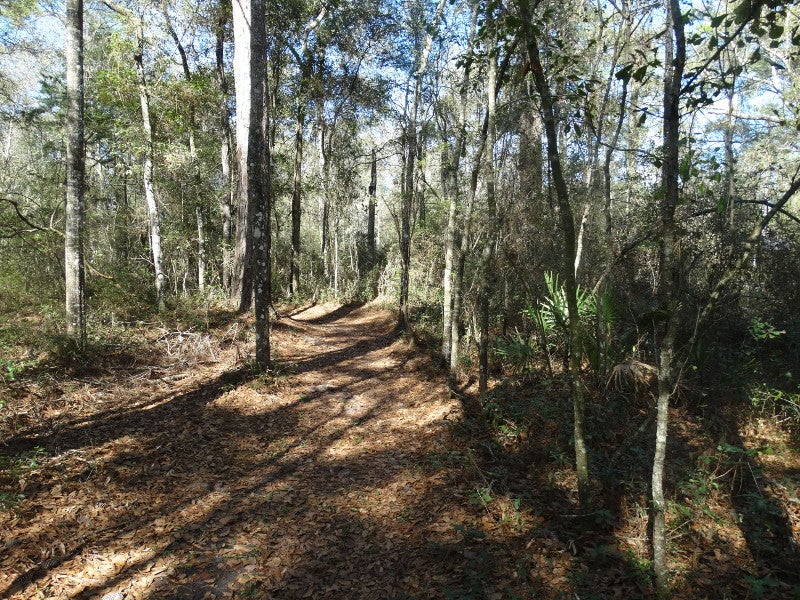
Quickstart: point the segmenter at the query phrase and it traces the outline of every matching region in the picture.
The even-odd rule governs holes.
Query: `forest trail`
[[[108,600],[297,599],[490,600],[592,598],[653,598],[646,559],[646,514],[609,484],[605,509],[579,515],[574,474],[567,457],[571,427],[569,393],[546,379],[520,387],[500,382],[482,407],[468,392],[454,401],[434,360],[394,331],[394,315],[370,306],[320,306],[300,308],[273,323],[275,370],[265,375],[252,367],[252,319],[223,312],[171,323],[118,323],[90,352],[91,362],[72,370],[56,356],[38,356],[39,367],[0,388],[0,598]],[[786,598],[790,588],[773,577],[776,572],[794,584],[792,564],[800,514],[775,483],[764,499],[769,521],[745,506],[730,506],[722,495],[713,497],[713,510],[689,521],[701,534],[676,546],[679,598],[752,598],[753,580],[771,586],[763,598]],[[762,463],[771,483],[800,469],[795,453],[792,460],[769,455]],[[684,417],[674,451],[703,442],[702,424]],[[642,460],[620,468],[624,477],[646,477]],[[618,452],[619,445],[613,439],[594,441],[594,452]],[[636,440],[630,433],[647,414],[633,417],[623,439]]]
[[[477,559],[465,546],[474,509],[458,491],[459,461],[448,460],[448,418],[458,418],[461,410],[431,362],[393,332],[393,316],[365,307],[310,307],[275,322],[273,341],[277,370],[273,376],[260,375],[242,365],[243,344],[236,341],[237,322],[218,328],[218,340],[194,336],[191,349],[172,332],[161,335],[162,364],[132,364],[77,381],[48,403],[31,423],[21,424],[3,452],[20,459],[18,504],[13,512],[0,512],[0,596],[15,598],[371,598],[438,598],[465,585],[464,565]]]

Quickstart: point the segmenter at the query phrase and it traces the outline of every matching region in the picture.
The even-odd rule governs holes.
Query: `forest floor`
[[[393,316],[373,307],[324,305],[299,308],[275,321],[272,340],[276,369],[267,375],[252,368],[247,318],[208,313],[199,323],[140,323],[124,327],[97,362],[74,369],[43,359],[3,382],[0,416],[0,598],[160,599],[251,598],[378,599],[650,598],[644,492],[622,476],[592,513],[580,514],[568,451],[569,403],[565,391],[552,383],[495,389],[509,398],[527,402],[525,431],[497,410],[489,420],[468,387],[452,395],[436,362],[407,338],[396,336]],[[800,452],[782,432],[770,432],[770,443],[783,451],[764,457],[742,450],[765,445],[764,430],[755,430],[729,453],[739,465],[708,465],[706,480],[694,478],[694,488],[681,493],[671,523],[670,565],[674,571],[677,598],[790,598],[799,593],[797,545],[800,540]],[[612,435],[593,444],[618,449],[608,459],[629,468],[631,452],[648,455],[645,408],[629,417],[628,448]],[[729,477],[741,475],[743,495],[761,491],[769,505],[755,515],[733,495],[715,494],[715,475]],[[704,435],[694,419],[677,412],[676,438],[697,458]],[[744,481],[759,459],[754,491]],[[669,475],[680,481],[679,462]]]

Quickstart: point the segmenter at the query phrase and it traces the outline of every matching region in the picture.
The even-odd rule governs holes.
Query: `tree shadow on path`
[[[454,527],[467,519],[466,499],[451,496],[461,465],[441,464],[442,419],[452,407],[444,387],[406,368],[413,352],[403,346],[387,351],[395,338],[372,323],[354,325],[352,344],[332,337],[332,351],[318,357],[305,347],[297,374],[271,377],[240,366],[181,391],[159,390],[156,396],[122,405],[95,406],[91,413],[66,418],[56,427],[32,427],[15,434],[6,449],[16,456],[39,446],[54,455],[29,477],[18,517],[2,535],[14,540],[1,559],[0,596],[27,598],[37,593],[88,599],[119,590],[129,598],[277,597],[356,598],[442,598],[447,589],[458,590],[464,571],[478,559],[481,541],[463,538]],[[333,388],[308,395],[308,373],[320,370],[320,378],[338,377]]]

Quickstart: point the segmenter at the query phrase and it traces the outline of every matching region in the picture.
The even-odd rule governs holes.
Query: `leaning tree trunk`
[[[238,282],[236,288],[241,309],[250,305],[251,295],[255,298],[256,362],[266,369],[270,362],[269,317],[270,289],[270,223],[268,146],[265,142],[267,129],[264,106],[265,95],[265,37],[264,4],[258,0],[241,0],[233,3],[234,43],[234,72],[237,108],[237,145],[239,228],[237,232]],[[250,281],[249,288],[243,284]]]
[[[573,433],[579,496],[582,508],[588,507],[589,496],[588,460],[584,433],[585,421],[585,404],[582,387],[581,368],[580,336],[575,269],[576,251],[576,237],[574,219],[567,185],[562,166],[556,126],[555,102],[541,61],[538,38],[530,24],[530,15],[524,15],[525,22],[529,24],[527,32],[527,49],[535,86],[540,98],[540,109],[543,121],[547,143],[547,153],[557,200],[561,225],[564,257],[563,272],[568,310],[569,356],[568,370],[573,406]]]
[[[139,51],[135,56],[139,78],[139,91],[143,128],[145,135],[145,152],[143,170],[143,184],[148,217],[149,237],[154,268],[156,300],[159,310],[164,310],[164,292],[165,274],[162,265],[163,261],[161,243],[160,218],[154,188],[154,180],[153,157],[154,152],[152,127],[150,112],[149,96],[143,62],[144,35],[142,26]]]
[[[85,169],[84,146],[84,89],[83,66],[83,0],[67,0],[66,66],[67,110],[66,212],[65,217],[65,277],[67,334],[81,346],[85,344],[86,336],[85,309],[84,226],[84,177]]]

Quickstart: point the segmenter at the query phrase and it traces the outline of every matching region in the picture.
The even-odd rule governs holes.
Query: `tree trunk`
[[[236,142],[237,194],[236,227],[231,295],[231,300],[243,314],[252,307],[253,287],[253,227],[256,216],[257,205],[254,199],[255,192],[253,187],[260,178],[257,155],[251,155],[253,138],[258,136],[260,104],[257,100],[260,93],[257,82],[258,69],[253,70],[256,57],[252,56],[256,33],[251,27],[250,17],[252,12],[260,12],[253,5],[253,0],[233,1],[234,59],[233,63],[236,103]]]
[[[327,129],[321,109],[318,115],[320,162],[320,175],[322,191],[322,204],[320,230],[321,240],[321,252],[324,274],[330,285],[332,262],[331,258],[330,229],[331,208],[330,197],[330,147],[327,138]]]
[[[195,210],[197,221],[198,248],[197,263],[197,272],[198,290],[205,291],[205,275],[206,271],[202,209],[199,193],[202,186],[202,181],[197,156],[195,140],[196,119],[194,103],[190,101],[188,108],[188,138],[187,142],[194,185],[194,192],[192,196],[196,203]],[[186,51],[179,37],[172,24],[167,0],[162,0],[161,6],[167,30],[179,53],[185,81],[187,86],[191,86],[192,76]],[[184,293],[186,293],[186,286],[184,282]]]
[[[452,314],[450,368],[451,380],[457,370],[459,358],[461,330],[461,317],[463,302],[463,284],[466,259],[471,241],[472,214],[475,202],[479,177],[488,135],[488,110],[483,121],[478,147],[473,158],[473,164],[470,175],[470,183],[466,211],[463,221],[463,230],[460,235],[460,242],[456,247],[453,286],[453,307]]]
[[[459,213],[459,203],[456,190],[446,192],[450,197],[445,238],[445,261],[443,275],[443,320],[442,359],[445,364],[449,364],[451,354],[453,318],[453,268],[458,240],[456,229]]]
[[[536,198],[541,197],[543,186],[542,165],[543,167],[542,145],[541,141],[542,133],[541,119],[536,111],[521,111],[519,118],[519,173],[522,198],[527,198],[531,202]],[[533,93],[527,89],[521,96],[521,101],[530,100],[529,95]],[[526,88],[531,84],[527,83]]]
[[[450,372],[451,380],[454,375],[454,367],[451,363],[452,331],[456,316],[454,318],[454,265],[457,261],[458,246],[460,242],[458,233],[460,212],[459,177],[460,161],[466,138],[466,115],[471,61],[464,64],[464,70],[461,82],[458,120],[455,146],[449,154],[449,160],[444,163],[443,184],[444,192],[449,205],[445,239],[445,263],[443,275],[443,322],[442,355],[443,362],[451,367]],[[467,55],[469,55],[474,47],[478,10],[478,4],[473,7]]]
[[[143,24],[141,26],[139,51],[135,56],[139,78],[139,91],[141,111],[145,138],[145,152],[143,170],[143,184],[148,217],[149,238],[155,275],[155,284],[156,300],[159,310],[164,310],[164,289],[165,277],[161,244],[160,217],[155,194],[154,183],[153,155],[154,151],[152,125],[150,115],[149,96],[143,62],[144,40]]]
[[[495,171],[494,160],[494,148],[496,144],[496,104],[497,82],[497,60],[496,51],[489,53],[487,73],[487,150],[486,154],[487,172],[486,187],[488,230],[486,245],[483,251],[479,297],[480,328],[479,335],[479,397],[484,401],[488,391],[488,357],[490,314],[490,291],[494,283],[493,271],[494,255],[499,233],[497,220]]]
[[[205,226],[201,207],[196,205],[197,234],[198,248],[198,288],[201,293],[205,292],[206,270],[206,259],[205,236]]]
[[[268,146],[265,142],[267,129],[264,109],[265,93],[265,37],[264,4],[257,0],[241,0],[233,3],[234,45],[234,72],[237,107],[237,146],[239,226],[237,233],[237,285],[233,286],[237,293],[241,310],[250,305],[252,296],[255,301],[256,362],[266,369],[270,362],[269,315],[270,291],[270,226]]]
[[[729,229],[732,235],[732,241],[735,241],[735,235],[736,211],[734,193],[735,156],[733,145],[734,139],[735,119],[733,115],[735,100],[736,88],[736,76],[734,74],[727,92],[727,111],[724,138],[725,171],[723,192],[729,219]],[[735,56],[735,52],[730,54]]]
[[[229,18],[228,11],[231,5],[225,0],[219,3],[216,30],[216,77],[220,92],[219,121],[220,152],[221,172],[224,191],[220,198],[219,207],[222,218],[222,264],[221,268],[222,284],[224,291],[230,295],[231,289],[232,267],[231,245],[232,237],[232,217],[235,192],[231,170],[230,153],[232,138],[228,105],[228,84],[224,66],[224,38],[225,26]]]
[[[68,0],[66,10],[67,35],[66,40],[67,134],[65,237],[65,294],[67,334],[82,347],[86,339],[85,306],[84,231],[84,183],[85,161],[84,134],[84,88],[83,65],[83,0]]]
[[[297,294],[299,290],[300,272],[299,261],[301,238],[301,196],[303,149],[303,131],[305,120],[305,111],[302,104],[305,100],[298,96],[295,117],[295,146],[291,214],[291,246],[289,290],[291,295]],[[301,81],[301,95],[304,86]]]
[[[373,147],[371,154],[370,183],[368,190],[369,200],[368,198],[367,225],[367,250],[369,254],[369,264],[370,268],[374,267],[376,249],[375,228],[376,195],[377,187],[377,164],[376,151]]]
[[[427,65],[433,42],[433,34],[438,28],[446,0],[439,0],[432,22],[428,28],[420,54],[416,59],[416,69],[413,75],[414,87],[411,105],[404,128],[403,142],[403,184],[401,192],[401,218],[399,235],[400,239],[401,271],[398,323],[398,329],[410,330],[409,301],[409,291],[411,252],[411,222],[415,191],[415,165],[418,154],[418,115],[422,98],[422,81]]]
[[[339,249],[339,232],[338,223],[335,224],[337,225],[334,229],[333,238],[333,280],[334,298],[338,300],[339,296],[339,268],[340,264]]]
[[[411,243],[411,222],[414,187],[413,183],[416,146],[416,101],[403,136],[405,150],[403,160],[403,170],[401,200],[400,241],[401,274],[399,299],[398,328],[407,331],[411,329],[408,302],[409,298],[410,265]]]
[[[678,295],[675,215],[679,198],[679,156],[681,83],[686,59],[684,29],[679,0],[666,0],[667,26],[666,35],[663,104],[664,111],[663,132],[662,199],[660,208],[661,228],[659,297],[667,316],[659,353],[658,370],[658,390],[656,424],[656,438],[652,474],[651,491],[653,568],[657,593],[660,598],[667,598],[670,594],[668,571],[666,563],[666,505],[663,486],[667,442],[669,404],[674,384],[674,361],[676,334],[678,325],[677,300]]]
[[[561,163],[561,153],[558,140],[554,101],[541,61],[538,40],[530,25],[527,31],[527,49],[535,85],[540,98],[540,109],[543,121],[547,143],[547,153],[558,205],[562,233],[564,258],[562,267],[569,316],[568,320],[569,342],[569,376],[574,415],[573,430],[579,495],[582,508],[587,508],[589,504],[588,460],[584,434],[585,420],[585,409],[581,373],[580,335],[577,296],[577,284],[575,275],[576,245],[575,225],[567,186]],[[531,23],[530,15],[523,15],[525,23]]]

